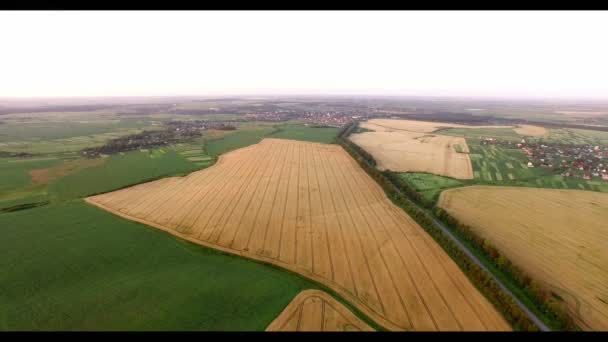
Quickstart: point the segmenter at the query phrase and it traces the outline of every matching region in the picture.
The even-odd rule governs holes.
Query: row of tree
[[[343,128],[336,140],[383,189],[391,201],[403,209],[424,229],[434,238],[458,265],[472,282],[503,314],[506,319],[517,329],[528,331],[539,330],[527,315],[515,302],[512,297],[504,292],[490,275],[476,264],[449,238],[435,225],[431,216],[419,207],[399,190],[384,173],[379,171],[375,166],[369,163],[366,157],[359,153],[361,149],[346,138],[357,123],[351,123]]]

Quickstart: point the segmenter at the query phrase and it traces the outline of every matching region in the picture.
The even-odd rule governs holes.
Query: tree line
[[[364,153],[359,153],[362,149],[346,138],[357,126],[357,122],[351,122],[341,130],[336,140],[383,189],[391,201],[404,210],[447,252],[470,280],[503,315],[508,322],[516,329],[527,331],[534,331],[539,330],[523,310],[516,304],[512,297],[505,293],[491,276],[474,262],[449,238],[435,225],[431,216],[426,212],[418,207],[414,202],[404,195],[399,189],[387,176],[388,172],[382,172],[375,168],[375,163],[369,163],[368,158],[374,159]]]
[[[576,324],[564,305],[553,295],[514,264],[487,241],[476,234],[470,227],[462,223],[442,209],[435,206],[435,203],[426,199],[411,185],[389,170],[382,172],[375,167],[376,163],[372,156],[361,148],[346,138],[359,125],[355,122],[351,122],[341,130],[336,140],[385,191],[390,199],[396,204],[402,208],[436,240],[453,258],[474,283],[493,303],[498,305],[509,321],[523,330],[535,330],[536,326],[532,323],[511,298],[503,292],[492,278],[475,264],[448,238],[435,226],[430,215],[418,207],[415,203],[432,210],[433,214],[441,221],[463,238],[479,252],[497,269],[523,290],[525,294],[536,306],[547,317],[558,327],[565,330],[577,330]],[[522,313],[526,318],[519,317]]]

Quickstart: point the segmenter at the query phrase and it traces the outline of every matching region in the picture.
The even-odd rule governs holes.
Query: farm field
[[[508,324],[426,232],[387,198],[383,191],[340,146],[280,139],[266,139],[257,144],[222,155],[214,166],[182,177],[167,178],[88,198],[88,202],[122,217],[150,225],[190,241],[231,253],[277,265],[323,283],[349,301],[364,313],[388,329],[401,330],[510,330]]]
[[[528,125],[523,124],[513,129],[516,133],[525,136],[541,137],[546,135],[548,133],[546,128],[540,126]]]
[[[446,189],[466,185],[462,181],[451,178],[424,173],[400,173],[397,175],[410,184],[428,201],[436,201],[441,192]]]
[[[104,211],[78,200],[18,212],[0,214],[1,237],[0,246],[0,330],[258,330],[263,331],[302,290],[319,288],[316,284],[289,272],[203,247],[131,221],[121,219]]]
[[[608,182],[586,180],[579,178],[564,177],[560,174],[544,168],[531,168],[527,167],[528,160],[524,153],[519,149],[493,145],[481,145],[479,140],[471,139],[467,139],[470,152],[469,156],[471,160],[474,174],[474,179],[473,183],[478,184],[513,186],[520,186],[544,188],[588,190],[595,191],[608,192]]]
[[[513,129],[509,128],[481,128],[477,129],[465,128],[450,128],[442,129],[436,132],[441,134],[466,138],[468,140],[479,140],[484,137],[492,137],[501,140],[515,142],[519,142],[523,139],[529,142],[566,144],[583,145],[587,144],[594,145],[608,145],[608,132],[579,129],[565,128],[545,128],[543,134],[540,135],[542,127],[523,125],[522,126],[529,127],[523,130],[517,128]]]
[[[265,137],[276,130],[271,126],[265,125],[259,125],[261,126],[248,127],[244,129],[239,128],[237,131],[227,131],[223,137],[216,139],[210,139],[205,142],[205,150],[208,155],[212,157],[217,157],[222,154],[230,151],[257,143]]]
[[[608,195],[590,191],[473,186],[443,191],[438,204],[463,223],[471,226],[482,237],[488,240],[517,265],[564,301],[580,326],[587,330],[608,330],[608,249],[605,244],[608,239]]]
[[[541,140],[544,142],[581,145],[585,144],[598,145],[608,145],[608,132],[578,129],[562,128],[560,129],[549,129],[549,135]]]
[[[516,133],[513,128],[479,128],[475,129],[465,128],[449,128],[445,129],[442,129],[436,132],[438,133],[450,136],[461,137],[465,138],[468,140],[480,140],[485,137],[491,137],[495,138],[499,140],[515,142],[521,142],[522,139],[526,137]]]
[[[278,130],[268,136],[270,137],[275,138],[280,138],[324,143],[333,143],[335,138],[339,132],[339,128],[329,127],[309,127],[302,124],[295,124],[290,123],[286,124],[273,126]]]
[[[361,123],[361,127],[379,132],[383,131],[387,131],[389,132],[399,130],[423,133],[431,133],[444,128],[465,128],[469,129],[500,128],[510,128],[513,126],[475,126],[456,124],[451,123],[433,122],[413,120],[393,119],[372,119],[365,122]]]
[[[134,184],[171,175],[190,172],[199,168],[175,151],[168,149],[156,149],[144,152],[138,151],[114,155],[107,157],[108,161],[97,167],[87,168],[60,178],[50,183],[48,189],[51,200],[64,200],[76,198],[117,189]]]
[[[19,205],[37,202],[67,200],[97,193],[109,191],[160,177],[183,174],[208,167],[214,163],[218,154],[259,142],[263,137],[275,132],[274,124],[256,123],[244,123],[235,131],[221,131],[213,130],[205,131],[202,137],[182,143],[150,149],[120,153],[110,156],[92,159],[83,158],[78,152],[81,148],[101,145],[109,139],[118,137],[127,133],[135,133],[140,131],[119,131],[104,133],[99,136],[63,138],[59,134],[68,134],[70,130],[54,132],[61,139],[34,141],[25,140],[15,143],[8,143],[2,146],[14,146],[13,152],[43,153],[32,157],[22,158],[0,158],[0,174],[6,181],[0,184],[0,210]],[[281,131],[283,136],[307,140],[329,141],[335,129],[319,128],[309,128],[297,123],[291,123],[283,126],[289,128]],[[52,113],[40,119],[58,120],[59,113]],[[80,117],[84,113],[71,113],[76,117]],[[150,119],[143,123],[156,122]],[[117,124],[119,128],[125,125]]]
[[[377,131],[351,134],[349,139],[372,155],[376,161],[378,169],[400,172],[425,172],[460,179],[472,179],[474,176],[469,157],[467,143],[463,138],[431,134],[402,131]]]
[[[340,303],[323,291],[315,290],[305,290],[296,296],[280,315],[269,325],[266,331],[373,331],[375,330],[361,320]]]

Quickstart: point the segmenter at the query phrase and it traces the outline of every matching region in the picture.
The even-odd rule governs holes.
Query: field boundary
[[[347,301],[353,304],[358,310],[378,324],[386,329],[398,331],[403,331],[403,328],[398,326],[384,318],[375,312],[360,304],[358,299],[350,294],[339,286],[328,286],[323,283],[323,278],[310,272],[303,272],[294,265],[288,264],[278,260],[251,253],[240,251],[199,240],[177,231],[166,228],[159,224],[128,215],[99,203],[93,201],[88,198],[83,198],[87,203],[122,218],[156,228],[169,234],[205,247],[257,261],[272,266],[278,266],[293,273],[300,275],[312,280],[326,288],[330,288]]]

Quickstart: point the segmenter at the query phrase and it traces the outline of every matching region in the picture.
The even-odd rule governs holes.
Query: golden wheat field
[[[343,305],[323,291],[315,290],[305,290],[298,294],[276,319],[267,327],[266,331],[330,331],[334,332],[345,331],[375,331],[371,327],[356,316]]]
[[[433,122],[399,119],[371,119],[360,124],[361,127],[373,130],[378,132],[391,131],[397,131],[402,130],[411,132],[426,133],[431,133],[443,128],[511,128],[514,126],[475,126],[458,124],[439,122]]]
[[[543,127],[540,126],[528,125],[523,124],[513,129],[518,134],[528,136],[536,136],[534,137],[544,136],[548,134],[547,130]]]
[[[399,208],[392,204],[380,187],[340,146],[279,139],[264,139],[260,143],[223,154],[214,166],[182,177],[167,178],[88,198],[88,202],[126,218],[144,223],[205,246],[274,264],[303,275],[327,285],[380,324],[391,330],[509,330],[510,326],[427,233]]]
[[[473,179],[474,175],[468,152],[468,147],[465,138],[432,134],[418,133],[399,130],[401,131],[383,131],[367,132],[352,134],[349,139],[372,155],[377,163],[377,168],[381,170],[389,170],[401,172],[426,172],[459,179]],[[456,146],[460,146],[460,152],[456,151]]]
[[[589,191],[503,187],[472,186],[444,191],[440,196],[439,205],[464,223],[470,225],[483,237],[487,239],[516,264],[564,300],[580,325],[586,330],[608,330],[608,194]]]

